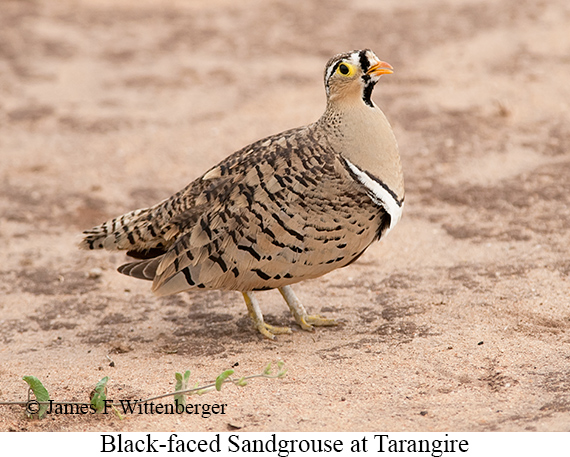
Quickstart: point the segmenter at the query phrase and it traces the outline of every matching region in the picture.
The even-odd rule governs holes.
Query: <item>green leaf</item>
[[[124,418],[124,417],[120,412],[114,405],[113,408],[112,406],[113,411],[119,419],[119,420],[123,420]]]
[[[196,391],[195,393],[200,396],[206,393],[213,391],[216,388],[214,387],[208,387]]]
[[[247,382],[245,379],[245,377],[241,377],[235,384],[241,387],[247,386],[248,383]]]
[[[263,375],[269,375],[271,374],[272,366],[271,361],[265,368],[263,372]]]
[[[35,397],[37,402],[49,402],[50,398],[47,389],[43,385],[39,379],[34,376],[24,376],[23,379],[29,386],[33,393]],[[49,404],[40,404],[37,412],[38,418],[42,418],[45,414],[48,408]]]
[[[90,396],[90,403],[95,409],[98,413],[105,410],[105,401],[107,398],[107,389],[106,385],[109,380],[108,376],[103,377],[96,385]]]
[[[278,369],[277,377],[280,378],[284,377],[287,371],[287,368],[284,367],[285,363],[283,361],[279,361],[277,365]]]
[[[187,370],[183,375],[177,371],[175,374],[176,383],[175,387],[175,391],[187,390],[188,383],[190,376],[190,370]],[[174,400],[175,404],[186,405],[186,394],[174,394]]]
[[[234,369],[229,369],[220,374],[216,379],[215,383],[215,387],[217,391],[221,391],[222,386],[226,379],[234,373]]]

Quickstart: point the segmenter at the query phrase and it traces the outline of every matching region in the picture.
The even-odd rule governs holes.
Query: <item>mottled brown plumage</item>
[[[395,138],[384,115],[370,99],[372,89],[381,74],[391,73],[391,67],[378,59],[370,50],[362,50],[333,57],[326,66],[327,108],[322,118],[313,124],[284,132],[258,141],[236,152],[172,197],[150,208],[133,211],[85,232],[81,247],[88,249],[121,249],[139,260],[120,266],[119,272],[138,278],[152,280],[154,293],[162,296],[196,288],[234,290],[243,292],[250,313],[258,330],[270,338],[289,329],[271,327],[264,321],[252,291],[279,288],[297,321],[305,330],[315,325],[333,325],[335,321],[308,315],[288,285],[307,279],[318,277],[357,259],[371,243],[392,228],[400,217],[403,201],[403,180]]]

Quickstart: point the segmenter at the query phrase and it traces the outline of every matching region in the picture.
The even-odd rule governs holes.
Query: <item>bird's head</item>
[[[336,55],[330,59],[326,66],[324,76],[326,92],[329,102],[339,101],[341,100],[349,103],[357,101],[361,101],[370,107],[374,106],[371,100],[371,96],[374,86],[382,75],[394,73],[391,65],[382,61],[369,49],[364,49]]]

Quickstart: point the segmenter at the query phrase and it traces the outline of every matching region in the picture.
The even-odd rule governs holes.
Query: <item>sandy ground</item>
[[[142,398],[173,391],[175,371],[192,370],[192,382],[207,382],[236,363],[237,375],[258,374],[267,362],[283,360],[290,371],[283,380],[254,379],[247,388],[230,387],[189,402],[228,404],[226,414],[204,418],[193,416],[133,415],[122,421],[113,416],[49,416],[41,421],[26,419],[22,407],[0,406],[0,431],[117,431],[337,431],[570,431],[570,123],[570,7],[567,0],[342,1],[216,0],[187,2],[133,1],[61,1],[43,2],[2,0],[0,20],[0,401],[25,400],[24,374],[39,376],[55,400],[86,401],[96,381],[108,375],[110,399]],[[343,325],[307,333],[293,325],[294,332],[271,343],[253,332],[239,293],[195,292],[162,299],[152,296],[149,284],[119,275],[115,270],[124,255],[76,250],[81,231],[118,214],[157,202],[175,192],[231,152],[263,136],[316,120],[324,110],[323,67],[332,54],[369,46],[397,72],[382,79],[373,96],[391,120],[400,144],[407,188],[405,215],[394,233],[371,248],[356,264],[295,288],[308,309],[339,319]],[[292,322],[278,292],[259,294],[267,320],[281,326]]]

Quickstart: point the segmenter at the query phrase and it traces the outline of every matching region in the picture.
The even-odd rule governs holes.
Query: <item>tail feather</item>
[[[92,250],[96,249],[119,250],[127,250],[129,256],[144,259],[160,255],[167,251],[181,231],[187,230],[198,218],[188,212],[196,207],[196,198],[204,193],[204,189],[208,186],[216,187],[226,182],[218,179],[214,184],[208,180],[199,179],[194,181],[181,191],[149,208],[135,210],[108,221],[84,232],[84,238],[79,245],[80,249]]]
[[[128,263],[121,266],[117,269],[120,273],[140,279],[149,280],[153,280],[156,274],[156,271],[162,259],[162,256],[156,258]]]
[[[171,231],[169,226],[164,223],[160,208],[153,207],[145,209],[139,209],[115,218],[84,232],[84,238],[78,246],[83,249],[129,250],[132,257],[143,258],[153,257],[165,251],[168,243],[164,236],[165,231]]]

